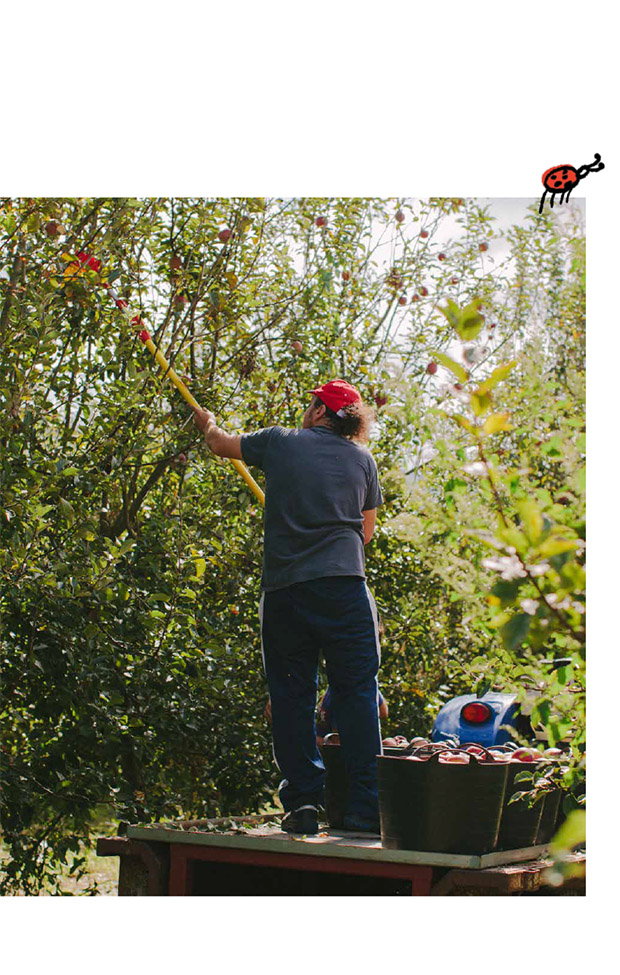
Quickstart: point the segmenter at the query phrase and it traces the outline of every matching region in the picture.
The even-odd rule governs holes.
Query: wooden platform
[[[278,825],[268,823],[245,827],[241,824],[235,828],[221,832],[195,826],[184,829],[175,824],[150,826],[129,826],[126,835],[131,839],[227,849],[268,852],[285,855],[293,853],[297,855],[362,860],[366,862],[404,864],[471,869],[480,869],[536,859],[548,852],[548,846],[539,846],[482,855],[436,853],[383,849],[380,837],[343,830],[327,829],[315,836],[294,835],[282,831]]]
[[[327,829],[315,836],[290,835],[281,830],[277,816],[128,826],[126,836],[99,839],[97,849],[98,854],[120,856],[119,895],[191,896],[262,895],[402,895],[406,896],[559,893],[545,887],[543,874],[551,862],[543,859],[548,847],[541,846],[477,856],[382,849],[380,836]],[[562,893],[584,893],[585,880],[580,878]],[[576,856],[578,861],[585,865],[585,854]]]

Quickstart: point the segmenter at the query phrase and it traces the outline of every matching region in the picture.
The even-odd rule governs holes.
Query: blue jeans
[[[382,752],[377,700],[377,675],[380,657],[377,610],[374,599],[364,580],[357,576],[330,576],[299,583],[286,588],[263,593],[259,610],[264,665],[271,699],[274,757],[284,777],[278,791],[285,811],[323,802],[325,769],[316,744],[315,715],[317,699],[319,652],[323,653],[333,700],[333,710],[350,784],[347,814],[375,821],[379,819],[376,756]]]

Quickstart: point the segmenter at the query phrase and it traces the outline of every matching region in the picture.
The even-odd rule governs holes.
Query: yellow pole
[[[126,302],[118,297],[110,286],[106,285],[108,291],[125,316],[136,329],[141,329],[139,334],[143,343],[148,349],[190,406],[200,409],[199,404],[164,356],[154,343],[139,316],[132,317]],[[264,507],[265,499],[264,493],[256,482],[243,462],[233,458],[229,458],[233,465],[260,502]]]

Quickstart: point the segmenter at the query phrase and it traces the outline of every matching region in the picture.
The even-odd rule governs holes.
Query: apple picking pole
[[[201,408],[186,386],[153,341],[142,320],[139,315],[132,315],[127,302],[119,296],[107,282],[102,282],[108,293],[125,317],[136,330],[140,329],[139,338],[151,353],[170,380],[177,388],[183,397],[191,407],[197,409]],[[228,458],[259,501],[264,507],[265,499],[264,493],[256,482],[243,462],[233,458]],[[98,271],[101,263],[84,252],[80,252],[76,257],[81,264],[85,264],[92,269]]]

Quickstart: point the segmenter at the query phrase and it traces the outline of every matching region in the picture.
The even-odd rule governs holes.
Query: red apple
[[[397,747],[396,739],[392,738],[386,738],[384,739],[383,739],[382,743],[384,747]]]
[[[321,216],[316,218],[315,223],[317,227],[322,227],[326,226],[327,222],[327,218],[323,216]]]
[[[219,232],[218,237],[221,242],[225,243],[229,240],[232,235],[232,230],[225,228]]]
[[[437,367],[438,369],[437,363],[433,361],[432,361],[430,362],[429,362],[426,368],[426,372],[431,375],[434,375],[437,371]]]
[[[180,307],[184,306],[188,303],[188,299],[185,295],[181,294],[177,294],[174,298],[174,302],[175,306]]]
[[[424,230],[422,230],[419,236],[422,238],[426,238],[429,236],[428,231]]]
[[[301,342],[297,340],[296,340],[291,343],[291,346],[293,350],[296,354],[300,354],[303,350],[303,346]]]
[[[178,463],[185,465],[187,462],[187,457],[185,453],[179,453],[176,458]]]
[[[381,393],[377,393],[374,397],[375,405],[379,408],[383,407],[387,402],[387,396]]]
[[[61,228],[59,224],[56,220],[49,220],[46,224],[44,229],[49,238],[55,238],[59,236],[62,232]]]
[[[403,295],[399,297],[399,304],[401,305],[405,305],[407,304],[407,300],[406,296]]]
[[[452,276],[450,284],[454,285],[458,284],[458,278]]]
[[[511,757],[512,761],[527,762],[533,762],[541,758],[541,754],[537,749],[527,748],[518,748],[512,753]]]
[[[442,261],[446,259],[446,254],[442,252],[443,253],[439,253],[438,258],[438,260]]]
[[[443,752],[439,754],[439,763],[469,764],[470,758],[467,753],[460,751],[455,751],[453,752]]]
[[[182,265],[182,259],[179,255],[175,255],[170,258],[169,265],[171,270],[177,270],[181,269]]]
[[[418,294],[414,294],[412,297],[411,301],[413,302],[421,300]]]
[[[465,751],[485,758],[485,750],[479,746],[474,744],[467,747]]]
[[[405,216],[402,212],[401,210],[398,210],[395,216],[395,218],[397,222],[401,223],[405,220]]]
[[[420,290],[420,294],[423,296],[427,296],[428,294],[428,289],[424,286],[423,286],[418,290]]]
[[[479,250],[482,252],[484,252],[488,250],[488,245],[484,242],[479,244]]]
[[[346,270],[342,272],[342,280],[346,282],[347,281],[349,281],[350,277],[350,272]]]

